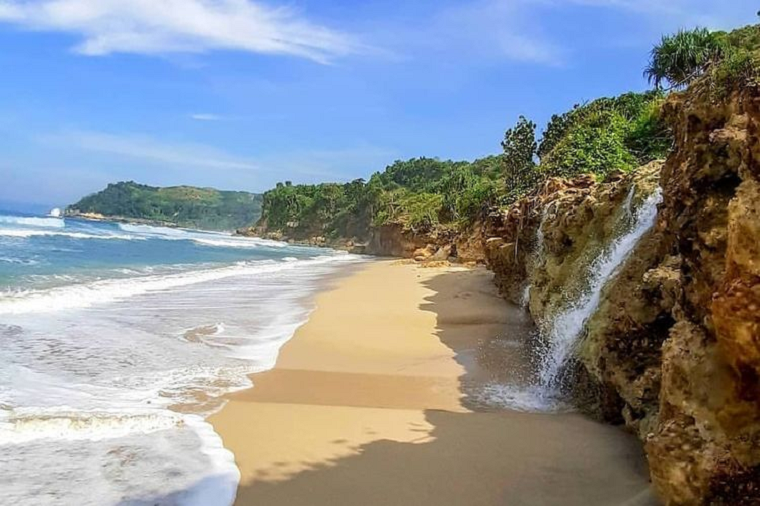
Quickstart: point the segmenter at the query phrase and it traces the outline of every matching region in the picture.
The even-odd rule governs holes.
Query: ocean
[[[0,212],[0,487],[6,505],[151,505],[155,504],[222,505],[231,504],[240,477],[232,456],[205,418],[222,407],[224,394],[251,386],[248,374],[272,368],[281,347],[310,314],[314,294],[326,279],[362,259],[354,255],[220,233]]]

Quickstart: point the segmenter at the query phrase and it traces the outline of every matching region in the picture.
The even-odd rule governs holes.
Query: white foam
[[[553,395],[538,385],[533,385],[521,387],[494,383],[483,386],[476,395],[476,400],[484,405],[508,409],[521,412],[536,413],[555,413],[572,411],[572,407],[557,396]]]
[[[0,224],[22,225],[25,226],[42,227],[61,228],[65,226],[64,220],[57,217],[23,217],[0,215]]]
[[[201,452],[208,457],[211,465],[208,471],[208,476],[202,483],[191,488],[182,502],[186,506],[231,505],[235,499],[240,478],[240,472],[236,465],[233,453],[224,447],[221,437],[216,433],[211,425],[200,417],[189,415],[185,417],[185,423],[198,435],[202,443]]]
[[[48,236],[54,237],[56,236],[63,237],[67,237],[75,239],[91,239],[114,240],[140,240],[144,238],[121,234],[91,234],[79,232],[65,232],[28,229],[0,229],[0,236],[19,238],[24,238]]]
[[[47,312],[75,308],[80,308],[131,297],[135,295],[238,276],[249,276],[275,272],[293,268],[300,264],[316,265],[353,259],[345,256],[325,256],[297,263],[287,263],[264,261],[248,263],[242,262],[234,266],[217,268],[176,274],[148,276],[126,279],[103,280],[90,283],[52,288],[47,290],[31,290],[0,294],[0,314],[16,314],[34,312]]]
[[[288,246],[287,243],[258,238],[239,236],[216,232],[154,226],[123,223],[118,225],[123,231],[142,236],[160,238],[166,240],[184,240],[191,241],[204,246],[230,248],[255,249],[261,247],[283,248]]]
[[[44,439],[67,440],[81,440],[98,441],[106,439],[117,438],[137,433],[146,433],[178,427],[183,424],[182,416],[167,410],[133,411],[120,410],[91,412],[75,411],[67,411],[63,409],[20,409],[12,410],[0,419],[0,445],[21,444]]]

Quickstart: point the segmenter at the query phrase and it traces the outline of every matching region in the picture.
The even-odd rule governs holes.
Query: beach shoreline
[[[490,383],[518,380],[526,361],[520,350],[530,325],[521,310],[501,300],[486,269],[424,268],[408,263],[384,260],[369,262],[330,282],[317,296],[309,319],[282,348],[274,370],[252,375],[253,388],[229,395],[227,405],[209,420],[234,456],[241,475],[236,504],[484,505],[489,504],[655,504],[640,446],[632,436],[574,414],[532,414],[509,411],[482,404],[478,394]]]

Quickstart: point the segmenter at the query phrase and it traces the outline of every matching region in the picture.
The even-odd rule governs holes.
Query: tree
[[[652,49],[649,64],[644,72],[645,77],[658,89],[662,87],[662,83],[666,81],[674,88],[685,86],[704,73],[711,64],[721,59],[725,51],[725,45],[721,35],[703,28],[697,28],[692,30],[682,30],[673,35],[663,36],[661,42]]]
[[[520,116],[515,126],[506,131],[502,145],[504,152],[505,181],[508,191],[522,191],[534,184],[537,174],[534,158],[537,150],[537,143],[535,135],[536,126],[534,122],[527,120],[524,116]]]

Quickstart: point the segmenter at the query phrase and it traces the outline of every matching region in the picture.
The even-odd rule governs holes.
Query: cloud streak
[[[272,7],[248,0],[40,0],[36,1],[0,0],[0,22],[10,23],[30,30],[65,32],[80,36],[83,40],[73,48],[78,53],[95,56],[117,53],[132,53],[152,55],[175,53],[202,53],[218,50],[232,50],[263,54],[286,55],[305,58],[321,63],[328,63],[335,58],[358,52],[361,46],[350,36],[312,22],[290,8]]]
[[[352,179],[351,173],[366,176],[390,163],[398,154],[395,150],[383,148],[367,143],[331,150],[308,150],[263,154],[256,157],[240,156],[210,145],[194,143],[176,143],[137,133],[113,133],[85,130],[68,130],[61,132],[37,137],[36,141],[48,147],[81,153],[105,154],[108,160],[128,160],[127,165],[136,165],[147,171],[151,167],[160,167],[170,170],[182,169],[185,174],[222,176],[220,171],[225,171],[235,181],[247,180],[252,177],[259,181],[263,176],[272,185],[285,173],[292,179],[300,178],[309,182],[328,180],[342,181]]]
[[[224,118],[220,116],[215,114],[205,113],[195,113],[190,115],[190,118],[197,121],[212,122],[218,121],[222,121]]]
[[[45,138],[46,142],[69,147],[74,147],[80,150],[136,159],[154,163],[197,168],[237,170],[262,170],[262,167],[252,160],[236,156],[213,147],[200,144],[176,144],[159,141],[147,136],[128,134],[123,135],[89,131],[71,131]]]

